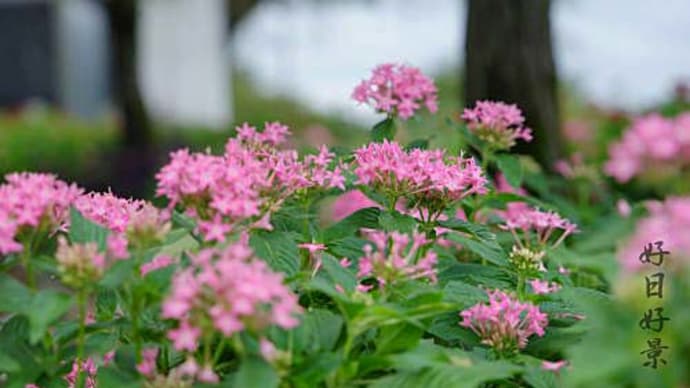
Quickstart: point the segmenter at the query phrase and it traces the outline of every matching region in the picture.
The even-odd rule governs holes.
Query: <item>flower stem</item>
[[[517,289],[518,297],[520,300],[524,300],[525,292],[526,281],[525,277],[522,273],[518,272],[518,276]]]
[[[77,342],[77,356],[76,360],[78,368],[77,376],[76,387],[81,388],[84,384],[84,379],[83,368],[85,348],[86,310],[87,306],[87,293],[85,289],[80,289],[77,296],[78,298],[79,322],[79,328]]]

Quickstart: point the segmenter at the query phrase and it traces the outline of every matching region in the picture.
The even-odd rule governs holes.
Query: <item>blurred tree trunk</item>
[[[152,141],[152,132],[149,118],[143,102],[138,84],[136,54],[137,28],[137,0],[107,0],[106,6],[110,27],[115,78],[114,91],[116,103],[122,111],[123,141],[126,146],[141,148],[149,146]]]
[[[118,187],[118,195],[144,195],[146,183],[150,180],[155,162],[155,152],[153,152],[153,133],[150,119],[141,95],[137,74],[137,0],[106,0],[105,4],[110,26],[113,72],[113,86],[114,98],[116,105],[120,111],[121,141],[122,146],[117,152],[112,163],[112,178],[113,187]]]
[[[235,28],[244,17],[248,15],[251,10],[258,4],[259,0],[226,0],[227,4],[226,8],[229,13],[229,19],[228,17],[230,33],[234,32]]]
[[[467,30],[465,48],[465,106],[472,106],[476,100],[490,99],[517,104],[525,115],[527,124],[534,132],[534,140],[530,143],[519,142],[514,151],[532,155],[544,168],[551,169],[554,162],[562,153],[562,141],[559,124],[559,113],[556,86],[557,80],[553,54],[549,12],[551,0],[468,0]]]

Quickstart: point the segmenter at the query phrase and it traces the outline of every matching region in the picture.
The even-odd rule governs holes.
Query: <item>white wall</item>
[[[227,54],[228,41],[227,16],[223,0],[148,0],[140,2],[138,66],[141,91],[152,117],[159,121],[185,125],[224,128],[230,123],[232,117],[229,58]]]

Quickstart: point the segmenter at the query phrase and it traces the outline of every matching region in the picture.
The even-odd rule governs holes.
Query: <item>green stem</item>
[[[140,311],[138,299],[134,294],[134,293],[130,288],[131,305],[130,316],[131,314],[133,337],[135,345],[135,355],[137,363],[142,362],[142,347],[140,331],[140,324],[139,319]]]
[[[83,387],[85,382],[82,365],[84,361],[85,351],[85,342],[86,320],[87,298],[87,294],[85,289],[80,289],[77,296],[78,298],[79,322],[79,328],[77,341],[77,358],[78,370],[76,387],[80,388]]]
[[[227,339],[226,337],[222,337],[220,342],[217,347],[213,357],[213,365],[217,364],[227,343]]]
[[[518,278],[517,289],[518,297],[520,300],[524,300],[525,292],[526,280],[524,275],[520,273],[518,273]]]
[[[31,263],[31,252],[30,247],[25,247],[24,252],[22,255],[21,261],[25,269],[27,285],[31,291],[36,291],[35,276],[34,278],[33,269]]]

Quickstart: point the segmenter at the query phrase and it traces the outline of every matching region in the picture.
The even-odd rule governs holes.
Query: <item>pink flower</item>
[[[340,221],[353,213],[364,208],[373,207],[382,208],[379,204],[366,197],[366,195],[359,190],[351,190],[339,196],[332,205],[332,216],[335,221]]]
[[[386,232],[374,230],[362,230],[371,243],[364,246],[364,256],[359,259],[359,268],[357,276],[360,280],[372,277],[376,278],[381,288],[399,282],[422,278],[426,278],[433,283],[436,279],[437,272],[435,266],[437,260],[436,253],[430,250],[418,258],[418,252],[421,247],[431,242],[421,234],[415,233],[410,236],[396,232]],[[362,287],[358,289],[362,291],[366,288]]]
[[[266,361],[271,362],[275,359],[277,355],[277,351],[274,344],[266,339],[265,338],[261,338],[259,343],[260,347],[260,352],[262,356]]]
[[[625,131],[621,140],[611,145],[609,149],[609,159],[604,167],[604,171],[619,182],[624,183],[639,175],[658,175],[663,171],[675,171],[690,164],[690,138],[687,134],[690,127],[690,116],[686,113],[671,120],[654,113],[649,115],[635,119],[630,127]]]
[[[483,194],[487,192],[486,185],[487,181],[480,167],[476,165],[474,159],[450,156],[446,156],[443,150],[426,150],[414,149],[406,152],[398,143],[386,141],[382,143],[371,143],[355,151],[355,173],[357,177],[357,184],[367,185],[397,198],[404,195],[410,197],[412,202],[418,203],[417,208],[426,208],[430,214],[440,213],[448,204],[474,194]]]
[[[164,268],[173,264],[173,260],[170,256],[166,255],[159,255],[149,262],[142,264],[140,268],[140,273],[142,277],[146,276],[150,272],[160,269]]]
[[[201,330],[198,328],[190,325],[187,321],[183,321],[179,328],[168,331],[168,338],[172,340],[175,349],[179,351],[187,350],[192,352],[195,351],[198,345],[198,339],[201,334]]]
[[[158,348],[149,348],[142,351],[142,361],[138,364],[136,366],[137,371],[144,376],[150,378],[154,377],[157,369],[156,364],[156,360],[159,351]]]
[[[569,235],[577,231],[577,226],[553,211],[546,212],[524,206],[513,207],[509,207],[504,216],[506,222],[498,227],[511,231],[517,244],[521,248],[530,247],[532,242],[525,237],[519,237],[519,231],[523,232],[524,236],[534,235],[536,238],[536,244],[541,248],[545,247],[548,243],[551,236],[558,230],[562,230],[560,236],[551,246],[555,248]]]
[[[624,199],[619,199],[616,204],[616,208],[618,213],[621,217],[626,218],[630,216],[632,210],[630,204]]]
[[[16,239],[18,232],[25,228],[35,229],[41,227],[44,231],[53,232],[59,229],[64,229],[64,225],[69,222],[69,208],[77,197],[82,193],[82,189],[73,184],[69,185],[50,174],[21,172],[9,174],[5,176],[6,183],[0,185],[0,235],[0,255],[6,255],[22,251],[22,246]]]
[[[535,294],[540,295],[552,293],[558,291],[562,287],[558,283],[539,280],[540,279],[534,279],[528,282],[532,288],[532,289]]]
[[[524,126],[524,118],[519,108],[515,105],[506,104],[502,102],[482,101],[477,101],[474,109],[465,109],[461,117],[467,123],[467,127],[478,137],[489,144],[496,149],[508,149],[515,145],[517,139],[521,139],[528,142],[532,140],[532,134],[530,129]]]
[[[412,117],[422,104],[432,113],[437,112],[437,90],[432,80],[421,73],[421,71],[417,68],[388,63],[377,66],[373,71],[371,78],[363,81],[356,86],[351,97],[360,103],[368,104],[374,108],[377,112],[386,113],[390,116],[397,116],[404,120]]]
[[[94,362],[92,358],[88,358],[83,362],[80,363],[77,359],[73,362],[71,371],[63,377],[67,382],[69,388],[75,388],[78,379],[79,373],[85,374],[85,388],[96,388],[96,379],[97,367]]]
[[[690,262],[690,222],[690,197],[670,197],[662,202],[649,201],[645,204],[650,214],[637,222],[634,233],[622,247],[617,254],[618,260],[625,270],[631,272],[638,271],[644,268],[644,264],[640,260],[640,256],[648,245],[652,243],[652,251],[656,253],[657,247],[653,244],[659,241],[663,242],[663,250],[672,253],[672,261],[674,265],[682,265]]]
[[[180,150],[171,154],[171,161],[155,176],[158,182],[157,195],[168,197],[170,209],[176,206],[185,208],[188,215],[197,218],[199,229],[205,240],[221,242],[238,228],[252,227],[271,230],[270,216],[288,198],[299,190],[340,188],[344,190],[344,178],[341,171],[342,167],[334,162],[336,156],[325,147],[320,148],[317,155],[306,155],[301,161],[297,152],[293,150],[280,150],[276,147],[283,143],[289,132],[286,126],[279,123],[266,123],[262,132],[246,124],[237,128],[238,136],[227,141],[224,155],[213,155],[209,153],[191,153],[187,150]]]
[[[481,338],[483,343],[492,347],[500,352],[514,352],[525,347],[531,335],[543,336],[548,322],[547,315],[541,312],[539,308],[529,303],[523,303],[498,290],[488,292],[489,298],[489,305],[479,303],[461,312],[462,320],[459,325],[470,329]]]
[[[557,361],[553,362],[544,360],[541,365],[542,369],[546,370],[547,371],[558,372],[564,367],[568,365],[568,362],[565,360]]]
[[[323,244],[317,243],[302,243],[297,245],[299,246],[297,247],[305,249],[311,254],[317,253],[325,250],[326,248],[327,247]]]
[[[77,244],[69,244],[65,236],[61,235],[58,238],[58,247],[55,256],[62,281],[66,284],[76,288],[80,288],[87,284],[92,284],[98,281],[102,276],[106,267],[106,262],[104,256],[98,251],[98,247],[95,243]]]
[[[173,277],[170,293],[164,300],[162,306],[162,316],[179,321],[179,328],[169,331],[168,336],[174,343],[176,349],[194,351],[202,329],[209,330],[210,326],[197,326],[199,322],[211,322],[212,328],[227,337],[244,330],[259,333],[272,324],[287,329],[294,327],[300,322],[295,317],[301,310],[296,296],[283,283],[282,274],[272,272],[264,261],[255,258],[245,237],[240,240],[222,249],[206,249],[191,257],[191,266],[178,271]]]
[[[219,379],[218,375],[214,372],[212,366],[208,365],[206,365],[198,372],[197,379],[202,382],[209,383],[216,383],[220,380]]]

